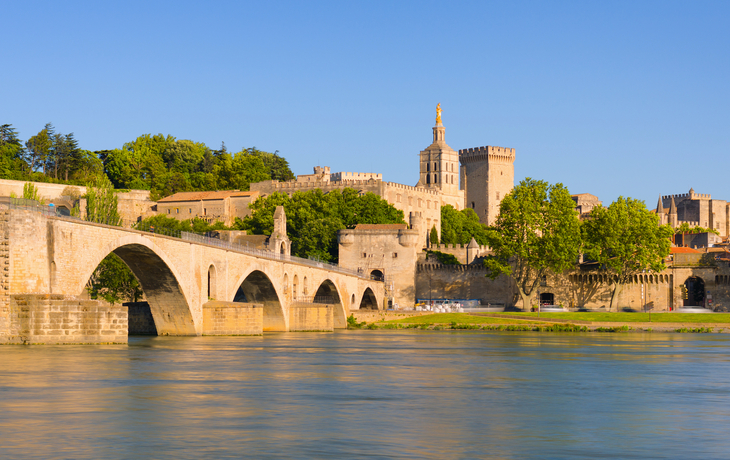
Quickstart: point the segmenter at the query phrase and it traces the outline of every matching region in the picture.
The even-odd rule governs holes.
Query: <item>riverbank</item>
[[[724,333],[730,332],[730,314],[659,313],[655,314],[633,313],[543,313],[538,317],[537,313],[445,313],[381,311],[353,312],[350,326],[356,328],[379,329],[467,330],[512,331],[579,332],[655,332]]]

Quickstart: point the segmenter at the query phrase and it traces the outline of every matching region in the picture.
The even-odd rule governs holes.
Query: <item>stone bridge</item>
[[[384,296],[384,283],[368,279],[336,266],[265,251],[249,251],[239,248],[216,246],[216,240],[191,241],[129,229],[46,215],[16,208],[0,212],[0,267],[4,267],[0,280],[1,303],[6,308],[17,295],[39,295],[57,299],[83,298],[87,283],[100,262],[112,252],[119,256],[131,269],[139,281],[147,299],[159,335],[201,335],[204,331],[204,306],[212,301],[232,302],[243,293],[247,302],[263,310],[263,331],[291,331],[292,310],[325,299],[332,309],[331,323],[334,328],[345,328],[348,310],[363,308],[380,309]]]

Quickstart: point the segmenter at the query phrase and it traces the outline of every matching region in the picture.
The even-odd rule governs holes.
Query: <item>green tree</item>
[[[112,184],[106,176],[101,176],[92,186],[88,187],[87,194],[87,213],[86,220],[92,222],[100,223],[115,226],[121,226],[122,220],[118,210],[118,200]]]
[[[271,153],[258,150],[254,147],[247,149],[243,149],[249,154],[261,158],[271,179],[281,181],[287,181],[294,180],[295,177],[289,166],[288,161],[282,157],[278,155],[278,151]]]
[[[526,178],[504,197],[500,205],[500,213],[494,225],[489,230],[489,239],[488,243],[492,250],[492,255],[486,258],[484,263],[488,271],[488,276],[493,279],[502,274],[509,276],[514,280],[525,309],[530,307],[530,298],[541,279],[551,272],[562,272],[574,266],[577,261],[581,246],[581,236],[580,225],[571,195],[561,183],[551,185],[546,182]]]
[[[53,127],[49,122],[39,133],[32,137],[26,142],[27,154],[26,158],[31,172],[36,171],[39,166],[41,167],[44,175],[46,171],[46,162],[49,156],[52,147]]]
[[[125,301],[131,301],[135,302],[142,298],[143,292],[137,279],[127,265],[115,253],[110,253],[99,265],[95,271],[87,284],[87,289],[92,299],[103,299],[113,304]]]
[[[719,231],[715,229],[711,228],[707,228],[699,226],[692,227],[686,222],[682,222],[675,230],[675,234],[686,233],[713,233],[717,235],[720,235]]]
[[[16,130],[9,124],[4,124],[0,126],[0,178],[7,179],[18,179],[23,176],[23,171],[27,166],[23,160],[26,152],[24,147],[17,134]]]
[[[287,217],[287,233],[292,243],[292,254],[302,257],[311,257],[330,262],[337,261],[337,230],[350,228],[358,224],[374,224],[403,223],[403,213],[379,197],[370,193],[360,196],[357,190],[347,188],[340,191],[336,190],[326,194],[319,189],[305,192],[295,192],[290,198],[287,194],[276,193],[264,198],[259,199],[251,205],[252,215],[241,220],[237,219],[235,228],[246,230],[253,234],[270,234],[273,230],[273,216],[277,206],[283,206]]]
[[[31,182],[24,183],[23,194],[23,199],[32,200],[36,200],[39,204],[43,205],[44,201],[40,195],[37,187]]]
[[[438,245],[439,243],[438,232],[435,226],[434,225],[430,231],[430,233],[429,237],[431,245]]]
[[[668,225],[660,226],[656,214],[647,210],[643,201],[620,197],[608,207],[597,207],[592,210],[589,217],[582,226],[582,230],[586,256],[600,264],[609,274],[610,283],[613,287],[609,309],[613,309],[617,295],[623,286],[634,276],[645,271],[659,272],[665,269],[664,258],[669,254],[671,245],[670,240],[673,230]]]
[[[479,217],[473,209],[467,208],[461,211],[457,211],[452,205],[443,205],[441,208],[441,243],[446,244],[468,244],[473,236],[479,244],[484,245],[488,244],[488,234],[487,227],[479,222]]]

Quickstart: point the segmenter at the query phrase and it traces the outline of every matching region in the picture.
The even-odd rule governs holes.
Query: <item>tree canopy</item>
[[[628,282],[634,275],[647,271],[660,272],[666,268],[663,261],[670,251],[670,240],[673,230],[667,225],[659,225],[657,215],[646,209],[644,201],[620,197],[607,208],[602,206],[593,208],[588,219],[583,223],[582,228],[585,256],[597,262],[610,274],[609,279],[613,286],[610,309],[614,307],[616,297],[622,286]]]
[[[398,210],[378,196],[371,193],[361,195],[354,189],[346,188],[325,193],[318,189],[304,192],[295,192],[290,198],[287,194],[275,193],[267,197],[258,199],[251,205],[252,215],[241,220],[237,218],[235,227],[253,234],[270,234],[273,230],[273,216],[277,206],[283,206],[287,217],[287,233],[292,243],[292,254],[301,257],[310,257],[329,262],[336,262],[338,257],[337,246],[337,230],[351,228],[358,224],[373,224],[404,223],[402,211]]]
[[[524,308],[529,308],[531,296],[540,280],[550,272],[562,272],[574,266],[577,260],[581,246],[580,224],[569,191],[561,184],[550,185],[546,182],[526,178],[504,197],[500,205],[500,213],[494,225],[489,228],[488,244],[492,250],[492,255],[486,258],[484,263],[492,280],[501,274],[509,276],[514,280]]]
[[[488,242],[488,234],[487,227],[479,222],[479,217],[473,209],[468,208],[458,211],[451,205],[443,205],[441,208],[441,243],[446,244],[468,244],[473,236],[480,245],[486,245]]]

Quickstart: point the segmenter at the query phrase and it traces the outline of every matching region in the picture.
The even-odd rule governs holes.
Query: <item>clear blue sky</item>
[[[527,176],[565,184],[572,193],[594,193],[607,204],[620,195],[643,199],[653,209],[660,194],[684,193],[690,188],[730,201],[729,161],[730,139],[730,2],[610,1],[544,2],[394,2],[390,1],[202,2],[177,1],[55,2],[24,1],[3,3],[0,123],[12,123],[24,141],[51,121],[60,133],[74,132],[82,148],[96,150],[116,148],[144,133],[164,133],[218,147],[223,140],[232,152],[248,147],[281,152],[296,174],[310,173],[314,165],[329,165],[333,171],[382,172],[385,180],[414,185],[418,178],[418,152],[430,144],[437,102],[442,104],[447,143],[454,149],[491,145],[517,148],[516,181]]]

